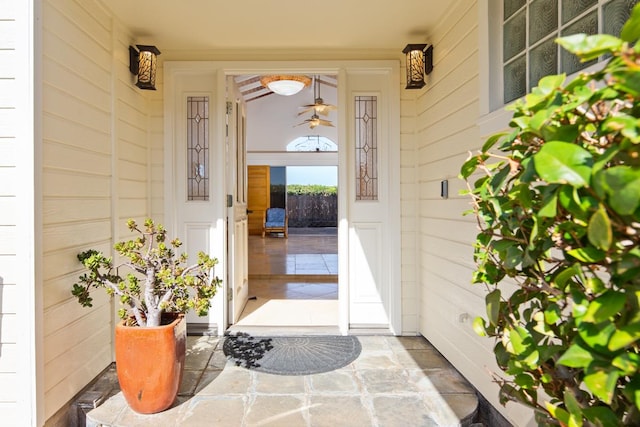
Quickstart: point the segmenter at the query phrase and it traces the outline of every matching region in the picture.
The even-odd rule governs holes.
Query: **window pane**
[[[526,11],[522,10],[508,22],[503,26],[503,38],[504,42],[503,51],[503,61],[506,62],[524,50],[526,45]]]
[[[507,103],[524,95],[526,91],[526,62],[524,54],[523,56],[508,64],[504,68],[504,102]]]
[[[595,10],[568,27],[562,31],[562,37],[574,34],[583,33],[590,35],[598,34],[598,21],[597,10]],[[574,55],[563,49],[562,48],[561,58],[562,62],[561,67],[561,71],[566,73],[571,74],[594,64],[598,61],[595,60],[583,63]]]
[[[506,20],[525,4],[525,0],[504,0],[504,20]]]
[[[192,200],[209,201],[209,158],[209,97],[187,97],[187,196],[188,200]]]
[[[598,0],[562,0],[562,23],[565,24],[575,18],[579,15],[584,12],[590,7],[596,4]]]
[[[529,80],[530,88],[536,86],[541,78],[547,75],[557,74],[557,53],[558,47],[553,38],[548,40],[530,51],[530,78]]]
[[[557,0],[536,0],[531,3],[530,9],[529,36],[530,36],[529,45],[532,45],[552,33],[556,33],[558,26],[558,17],[557,13],[558,7]]]
[[[603,33],[619,36],[621,31],[622,27],[629,17],[631,10],[638,0],[613,0],[604,6],[603,11],[604,22],[603,29]]]
[[[356,190],[355,192],[356,200],[378,200],[377,151],[377,96],[355,96],[355,130]]]

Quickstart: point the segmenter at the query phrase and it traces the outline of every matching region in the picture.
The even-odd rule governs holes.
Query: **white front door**
[[[346,76],[346,142],[343,146],[346,152],[341,158],[346,164],[348,209],[348,250],[349,328],[388,328],[395,333],[400,333],[399,293],[401,284],[400,271],[400,227],[399,154],[400,150],[398,72],[397,67],[383,67],[370,69],[347,69]]]
[[[220,71],[213,67],[200,67],[176,63],[165,65],[165,222],[183,242],[183,249],[188,255],[191,262],[196,261],[198,251],[204,251],[220,261],[214,273],[221,279],[226,279],[226,192],[224,187],[225,141],[224,127],[225,107],[224,79],[220,80]],[[218,326],[219,332],[225,325],[224,302],[226,281],[221,285],[208,316],[200,317],[192,312],[187,315],[188,326],[193,329]]]
[[[237,182],[240,176],[233,162],[241,163],[238,147],[231,146],[244,138],[236,135],[227,147],[226,126],[226,75],[258,74],[273,70],[297,74],[337,74],[339,102],[339,209],[338,216],[340,329],[344,333],[359,327],[389,328],[394,333],[401,333],[400,222],[400,198],[399,61],[332,61],[296,63],[198,62],[167,62],[165,66],[165,222],[179,232],[192,259],[199,250],[206,250],[221,261],[216,273],[225,282],[215,298],[212,312],[207,318],[188,317],[190,323],[215,324],[221,334],[230,322],[236,321],[247,297],[246,246],[243,204],[246,200],[239,196]],[[201,143],[190,141],[194,135],[202,137],[208,134],[208,147],[205,154]],[[189,102],[205,100],[209,101],[202,114]],[[230,99],[237,114],[229,121],[241,120],[240,105]],[[227,195],[231,195],[231,207],[227,207]],[[241,126],[229,130],[240,134]],[[202,123],[204,112],[208,112],[207,121]]]
[[[227,288],[229,303],[229,323],[233,324],[237,322],[248,300],[248,231],[247,198],[246,138],[246,107],[243,99],[232,76],[227,76],[227,83],[227,191],[228,223],[228,275],[229,290]]]

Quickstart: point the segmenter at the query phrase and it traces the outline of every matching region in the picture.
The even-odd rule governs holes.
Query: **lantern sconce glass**
[[[137,76],[137,80],[136,84],[140,89],[151,90],[156,90],[155,84],[156,80],[157,56],[161,53],[155,46],[149,45],[136,45],[138,49],[137,49],[132,46],[129,47],[130,59],[130,69],[131,73]]]
[[[419,89],[425,86],[424,76],[430,74],[433,69],[433,45],[421,44],[408,44],[402,52],[406,54],[407,85],[405,89]]]

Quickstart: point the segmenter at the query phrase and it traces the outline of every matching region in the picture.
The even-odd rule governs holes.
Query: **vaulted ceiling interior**
[[[272,91],[261,83],[261,75],[241,75],[235,77],[236,84],[241,92],[245,101],[248,102],[254,101],[267,96],[274,95]],[[317,79],[316,81],[319,86],[321,92],[326,88],[333,91],[337,90],[337,80],[335,76],[327,75],[323,75],[321,76],[309,76],[312,80]],[[309,102],[313,101],[312,97]]]

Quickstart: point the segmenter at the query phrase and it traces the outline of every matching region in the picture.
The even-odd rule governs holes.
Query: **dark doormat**
[[[361,351],[361,345],[358,339],[352,336],[322,336],[254,337],[244,333],[226,337],[223,346],[224,354],[238,366],[266,373],[282,375],[306,375],[327,372],[341,368],[354,361],[359,355]]]

